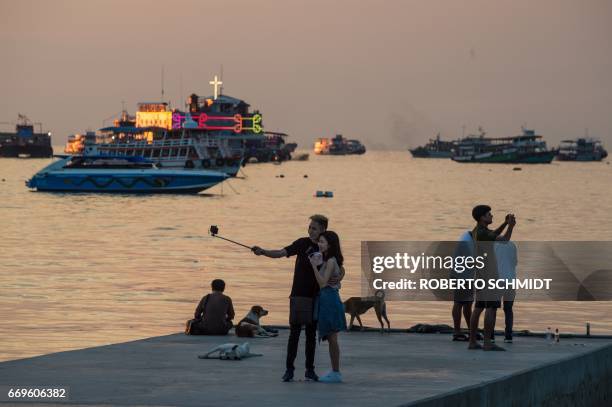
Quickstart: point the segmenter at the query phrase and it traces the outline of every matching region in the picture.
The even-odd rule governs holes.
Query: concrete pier
[[[296,369],[296,383],[281,383],[288,331],[281,329],[279,338],[250,338],[251,351],[264,355],[239,361],[201,360],[196,357],[218,344],[230,342],[243,343],[244,338],[189,336],[177,334],[112,345],[59,353],[0,363],[0,388],[19,387],[69,387],[69,398],[62,403],[109,405],[250,406],[300,406],[331,405],[338,406],[407,405],[432,407],[445,406],[489,406],[536,405],[565,406],[612,405],[612,339],[563,338],[559,344],[550,344],[543,338],[518,337],[513,344],[502,344],[507,352],[469,351],[465,342],[451,342],[451,335],[362,332],[347,332],[340,335],[342,371],[345,383],[339,384],[303,382],[304,338],[302,334]],[[322,374],[329,369],[328,345],[324,343],[317,349],[316,362],[317,373]],[[7,395],[2,394],[0,400],[7,402]]]

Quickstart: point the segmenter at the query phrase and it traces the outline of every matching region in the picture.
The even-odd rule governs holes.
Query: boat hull
[[[53,156],[53,151],[50,146],[30,145],[0,145],[0,157],[5,158],[17,158],[21,157],[36,158],[48,158]]]
[[[223,181],[228,175],[211,171],[192,171],[186,170],[174,171],[152,170],[131,170],[123,172],[112,172],[101,170],[90,171],[80,173],[76,171],[58,171],[38,174],[28,181],[27,186],[38,191],[73,192],[134,193],[156,194],[161,193],[170,194],[197,193],[207,189]]]
[[[451,158],[452,156],[452,152],[450,151],[433,151],[422,149],[417,149],[411,149],[409,150],[413,157],[416,158]]]
[[[606,156],[599,154],[595,154],[573,155],[574,156],[566,155],[560,155],[560,154],[556,156],[556,160],[561,161],[585,162],[598,162],[603,160]]]
[[[456,156],[452,157],[453,161],[461,163],[484,163],[529,164],[546,164],[551,163],[555,155],[554,151],[544,151],[546,152],[541,152],[525,154],[521,154],[516,152],[496,154],[485,154],[473,156]]]

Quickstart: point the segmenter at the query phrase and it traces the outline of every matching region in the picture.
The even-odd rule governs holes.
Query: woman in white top
[[[346,321],[344,307],[339,295],[340,283],[329,284],[330,277],[336,277],[334,281],[339,281],[343,259],[338,235],[332,231],[326,231],[320,235],[318,245],[323,262],[315,255],[311,256],[310,260],[315,277],[321,288],[316,301],[315,310],[315,317],[318,321],[319,340],[328,341],[332,370],[320,378],[320,382],[336,383],[342,381],[340,370],[340,351],[338,341],[338,333],[346,329]]]

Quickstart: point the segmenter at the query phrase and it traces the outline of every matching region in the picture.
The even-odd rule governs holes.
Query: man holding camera
[[[510,241],[516,222],[515,216],[511,214],[506,215],[505,220],[497,229],[491,230],[487,227],[493,222],[493,217],[491,213],[491,207],[486,205],[478,205],[472,209],[472,216],[477,223],[472,232],[472,237],[476,245],[477,253],[482,252],[486,258],[486,266],[483,271],[485,274],[496,275],[496,270],[497,266],[493,244],[487,242],[504,241]],[[496,293],[489,290],[476,291],[476,299],[475,308],[471,316],[469,327],[470,332],[468,349],[482,349],[486,351],[504,351],[505,349],[496,345],[492,341],[496,318],[496,312],[501,304],[500,298]],[[484,329],[484,342],[482,346],[477,343],[477,333],[480,315],[485,308]],[[486,253],[482,250],[486,247]]]

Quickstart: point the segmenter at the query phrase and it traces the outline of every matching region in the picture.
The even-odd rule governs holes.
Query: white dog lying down
[[[204,355],[199,355],[198,358],[203,359],[211,359],[232,360],[242,360],[240,359],[256,356],[262,356],[262,354],[256,354],[250,353],[250,346],[248,342],[242,344],[230,343],[223,344],[217,346]],[[217,353],[218,351],[218,355],[210,356]]]

